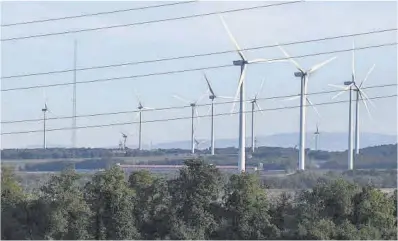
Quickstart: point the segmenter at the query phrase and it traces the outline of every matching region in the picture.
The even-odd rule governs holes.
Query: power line
[[[273,4],[263,5],[252,7],[243,8],[230,10],[210,12],[211,13],[197,14],[184,16],[171,18],[162,19],[154,20],[139,22],[124,24],[108,26],[82,29],[78,30],[73,30],[58,32],[48,33],[44,34],[32,35],[18,37],[6,38],[0,40],[3,42],[20,40],[34,38],[45,37],[59,35],[63,35],[68,34],[85,32],[102,30],[107,29],[117,28],[124,27],[128,27],[147,24],[155,23],[172,21],[200,17],[208,16],[212,15],[230,13],[258,9],[277,6],[292,4],[303,2],[303,1],[285,2]]]
[[[86,81],[77,81],[76,84],[83,84],[99,82],[104,82],[116,80],[120,80],[127,79],[148,77],[153,76],[174,74],[178,73],[191,72],[203,70],[216,69],[229,67],[233,67],[235,65],[229,64],[223,65],[212,66],[197,68],[178,70],[169,71],[165,72],[152,73],[139,75],[125,76],[109,78],[102,79],[98,79]],[[74,82],[68,82],[64,83],[60,83],[44,85],[36,85],[32,86],[20,87],[6,89],[2,89],[1,92],[21,90],[50,87],[65,86],[74,84]],[[296,56],[292,56],[291,58],[303,58],[312,56],[316,56],[330,54],[345,52],[352,51],[350,47],[349,49],[336,50],[332,51],[322,52],[313,54],[309,54]],[[398,43],[386,43],[382,44],[357,48],[356,47],[356,51],[367,49],[383,47],[397,45]],[[273,61],[280,60],[287,60],[290,58],[283,58],[269,59]]]
[[[25,25],[30,24],[47,22],[64,20],[80,18],[87,17],[102,15],[119,13],[140,10],[165,7],[170,6],[186,4],[196,2],[198,1],[186,1],[184,2],[180,2],[164,4],[148,6],[133,8],[125,9],[121,9],[112,11],[100,12],[85,14],[69,16],[55,18],[51,18],[39,20],[34,20],[30,21],[20,22],[6,24],[2,24],[1,27],[7,27],[21,25]]]
[[[83,126],[76,127],[76,129],[100,128],[106,127],[126,125],[134,124],[138,124],[140,122],[126,122],[122,123],[115,123],[99,125]],[[191,119],[191,116],[187,116],[185,117],[179,117],[163,119],[158,119],[152,120],[142,121],[142,123],[146,123],[163,122],[181,120],[187,119]],[[254,110],[254,112],[275,111],[275,110],[290,109],[298,108],[301,106],[290,106],[288,107],[282,107],[272,108],[260,110]],[[30,131],[23,131],[9,132],[1,133],[1,135],[22,134],[32,133],[43,132],[43,130],[32,130]],[[344,100],[339,101],[327,102],[313,104],[313,106],[319,106],[336,104],[343,103],[347,103],[350,101]],[[372,100],[375,99],[384,99],[393,97],[397,97],[397,93],[393,95],[379,96],[368,98]],[[46,132],[53,131],[70,130],[72,127],[67,127],[65,128],[61,128],[47,129]],[[224,113],[214,114],[214,116],[222,116],[238,114],[240,112],[231,112],[233,113],[227,112],[229,113]],[[200,115],[202,116],[197,116],[197,118],[208,117],[212,115]],[[251,113],[251,109],[250,111],[246,111],[243,113]],[[362,100],[362,98],[359,99]]]
[[[120,63],[116,64],[102,65],[86,67],[81,68],[77,68],[76,71],[83,71],[89,70],[109,68],[125,66],[131,65],[135,65],[151,63],[167,61],[177,60],[189,58],[203,57],[215,55],[225,54],[229,53],[236,52],[236,50],[228,50],[226,51],[222,51],[206,53],[173,57],[142,61],[130,62]],[[398,30],[396,28],[392,28],[388,29],[384,29],[376,30],[365,32],[349,34],[333,36],[314,39],[297,41],[283,43],[279,43],[279,45],[284,46],[316,42],[323,41],[332,40],[342,38],[354,37],[359,36],[382,33],[389,32]],[[8,76],[1,77],[1,79],[5,79],[26,77],[42,75],[58,74],[63,73],[72,72],[76,70],[73,69],[65,69],[61,70],[56,70],[52,71],[31,73],[23,74]],[[264,45],[255,47],[245,48],[241,49],[244,51],[276,47],[278,45],[275,44],[271,45]]]
[[[89,114],[72,116],[56,117],[47,118],[46,120],[53,120],[68,119],[76,117],[77,118],[89,117],[104,116],[123,114],[139,113],[140,110],[129,110],[127,111],[111,112],[101,113]],[[185,105],[181,106],[163,107],[153,109],[141,110],[142,112],[148,112],[168,110],[177,109],[191,108],[191,105]],[[2,121],[1,124],[12,124],[17,123],[32,122],[41,121],[43,118],[39,118],[35,119],[14,120],[8,121]],[[285,95],[269,97],[257,98],[258,101],[262,101],[266,100],[286,98],[298,96],[298,94],[292,94],[288,95]],[[328,91],[321,91],[317,92],[307,93],[307,96],[324,94],[335,93],[343,90],[330,90]],[[363,89],[370,89],[397,86],[398,84],[384,84],[382,85],[378,85],[363,87]],[[228,104],[232,103],[239,102],[239,99],[234,101],[228,101],[218,102],[212,103],[215,105],[219,105]],[[212,104],[208,103],[209,104],[196,104],[197,107],[205,106],[209,106]],[[244,102],[249,102],[252,100],[248,99]]]

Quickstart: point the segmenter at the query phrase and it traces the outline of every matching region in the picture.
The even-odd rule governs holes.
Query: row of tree
[[[2,169],[1,178],[2,185],[1,226],[1,239],[140,239],[266,239],[397,239],[397,195],[389,196],[370,186],[363,187],[341,180],[318,184],[312,190],[302,191],[296,196],[282,195],[276,200],[271,200],[256,174],[247,174],[233,175],[228,178],[212,165],[205,164],[202,160],[189,160],[175,178],[167,180],[156,177],[145,171],[134,172],[126,179],[124,172],[116,166],[96,174],[83,186],[79,185],[79,175],[70,169],[50,179],[38,192],[24,193],[13,173],[8,169]]]

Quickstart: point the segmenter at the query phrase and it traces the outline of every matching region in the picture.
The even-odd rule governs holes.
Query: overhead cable
[[[134,121],[133,122],[115,123],[99,125],[83,126],[79,126],[75,128],[75,129],[100,128],[115,126],[118,126],[134,124],[138,124],[140,122]],[[141,123],[145,123],[164,122],[180,120],[191,119],[193,116],[187,116],[185,117],[179,117],[163,119],[147,120],[142,121]],[[299,108],[301,106],[289,106],[287,107],[282,107],[272,108],[260,110],[253,110],[253,112],[258,112],[271,111],[289,109]],[[6,132],[0,134],[2,135],[10,135],[21,134],[34,133],[43,132],[43,130],[33,130],[29,131],[24,131]],[[343,103],[348,103],[348,100],[342,100],[340,101],[327,102],[319,103],[315,103],[311,106],[320,106],[336,104]],[[379,96],[367,98],[371,100],[378,99],[384,99],[388,98],[397,97],[397,93],[393,95]],[[52,131],[56,131],[69,130],[74,129],[70,127],[63,128],[46,129],[46,132]],[[215,114],[212,116],[223,116],[230,115],[239,114],[239,112],[230,112],[226,113]],[[207,117],[211,117],[211,115],[201,115],[196,117],[198,118]],[[250,111],[246,111],[243,113],[251,113],[251,109]],[[304,105],[307,106],[311,105]],[[359,99],[362,100],[362,98]]]
[[[155,23],[173,21],[187,19],[207,16],[221,14],[237,12],[265,8],[278,6],[298,3],[305,1],[301,0],[303,1],[299,1],[285,2],[251,7],[236,9],[220,11],[216,11],[208,13],[200,14],[189,15],[178,17],[169,18],[154,20],[146,21],[115,25],[99,27],[82,29],[76,30],[70,30],[66,31],[49,33],[23,36],[19,37],[3,38],[1,40],[2,42],[11,41],[24,40],[34,38],[38,38],[52,36],[69,34],[87,32],[96,31],[115,28],[128,27]]]
[[[79,115],[75,116],[77,118],[104,116],[123,114],[139,113],[140,110],[128,110],[129,111],[110,112]],[[181,106],[163,107],[157,108],[145,109],[141,110],[143,112],[149,112],[169,110],[191,108],[191,105],[185,105]],[[34,119],[28,119],[18,120],[2,121],[1,124],[11,124],[29,122],[33,122],[42,121],[42,118],[38,118]],[[257,98],[258,101],[262,101],[266,100],[286,98],[298,96],[300,94],[291,94],[289,95],[283,95],[279,96],[267,97]],[[326,91],[321,91],[317,92],[307,93],[307,96],[325,94],[340,92],[342,90],[330,90]],[[397,86],[398,84],[394,83],[395,84],[387,84],[364,87],[361,89],[371,89],[389,87]],[[58,120],[74,118],[74,116],[60,116],[61,117],[51,117],[45,119],[47,120]],[[220,105],[234,103],[239,102],[239,100],[233,100],[235,101],[230,101],[216,102],[212,103],[215,105]],[[205,104],[196,104],[196,107],[206,106],[210,106],[212,104],[209,103]],[[251,102],[251,99],[248,99],[243,102]]]
[[[185,1],[170,3],[157,5],[138,7],[134,8],[122,9],[110,11],[92,13],[77,15],[68,16],[55,18],[51,18],[39,20],[34,20],[22,22],[10,23],[6,24],[2,24],[1,27],[8,27],[21,25],[25,25],[39,23],[50,22],[64,20],[75,19],[79,18],[96,16],[103,15],[119,13],[126,12],[156,8],[160,8],[165,7],[179,5],[197,2],[197,0],[195,1]]]
[[[179,73],[199,71],[204,70],[225,68],[228,67],[237,67],[231,64],[225,64],[227,65],[207,66],[208,67],[195,68],[179,70],[175,70],[163,72],[152,73],[137,75],[124,76],[108,78],[101,79],[97,79],[86,81],[82,81],[59,83],[43,85],[39,85],[2,89],[1,92],[22,90],[51,87],[72,85],[75,84],[83,84],[101,82],[105,82],[118,80],[138,78],[141,78],[153,76],[174,74]],[[290,58],[303,58],[312,56],[316,56],[330,54],[346,52],[353,51],[349,48],[347,49],[337,50],[304,55],[294,56]],[[389,46],[397,45],[398,43],[388,43],[370,46],[361,47],[356,49],[356,51],[367,49],[384,47]],[[282,60],[286,60],[290,59],[285,57],[281,58],[270,59],[270,61]],[[252,64],[258,64],[257,62]]]
[[[66,69],[41,72],[21,74],[1,77],[1,79],[6,79],[28,77],[32,76],[45,75],[58,74],[71,72],[78,71],[84,71],[98,69],[111,68],[131,65],[135,65],[152,63],[177,60],[191,58],[203,57],[215,55],[225,54],[229,53],[236,52],[236,50],[229,50],[225,51],[222,51],[206,53],[173,57],[149,60],[130,62],[121,63],[105,65],[101,65],[71,69]],[[283,43],[279,43],[280,46],[285,46],[317,42],[337,39],[344,38],[361,36],[389,32],[398,30],[395,28],[390,28],[388,29],[383,29],[375,30],[364,32],[332,36],[320,38],[305,40],[296,41]],[[277,47],[276,43],[271,45],[263,45],[255,47],[243,48],[242,51],[263,49],[268,48]]]

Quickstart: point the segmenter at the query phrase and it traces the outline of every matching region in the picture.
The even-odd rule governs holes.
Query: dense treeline
[[[267,190],[261,182],[257,174],[243,174],[227,177],[214,167],[200,160],[189,160],[175,178],[167,179],[156,177],[145,171],[134,172],[126,179],[125,174],[116,166],[97,173],[83,187],[79,183],[80,176],[70,168],[57,176],[53,176],[37,192],[25,193],[14,176],[13,172],[3,168],[1,177],[2,187],[2,211],[1,239],[185,239],[365,239],[397,239],[397,194],[389,196],[371,186],[361,187],[340,179],[328,182],[319,182],[313,189],[303,191],[294,196],[283,194],[275,201],[271,201]]]

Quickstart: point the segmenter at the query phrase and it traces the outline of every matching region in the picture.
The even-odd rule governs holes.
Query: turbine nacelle
[[[346,86],[348,86],[354,83],[354,81],[345,81],[344,84]]]
[[[247,61],[243,60],[235,60],[234,62],[233,60],[233,65],[237,66],[241,66],[247,64]]]
[[[294,74],[295,77],[301,77],[305,76],[305,73],[304,73],[300,71],[296,72]]]

